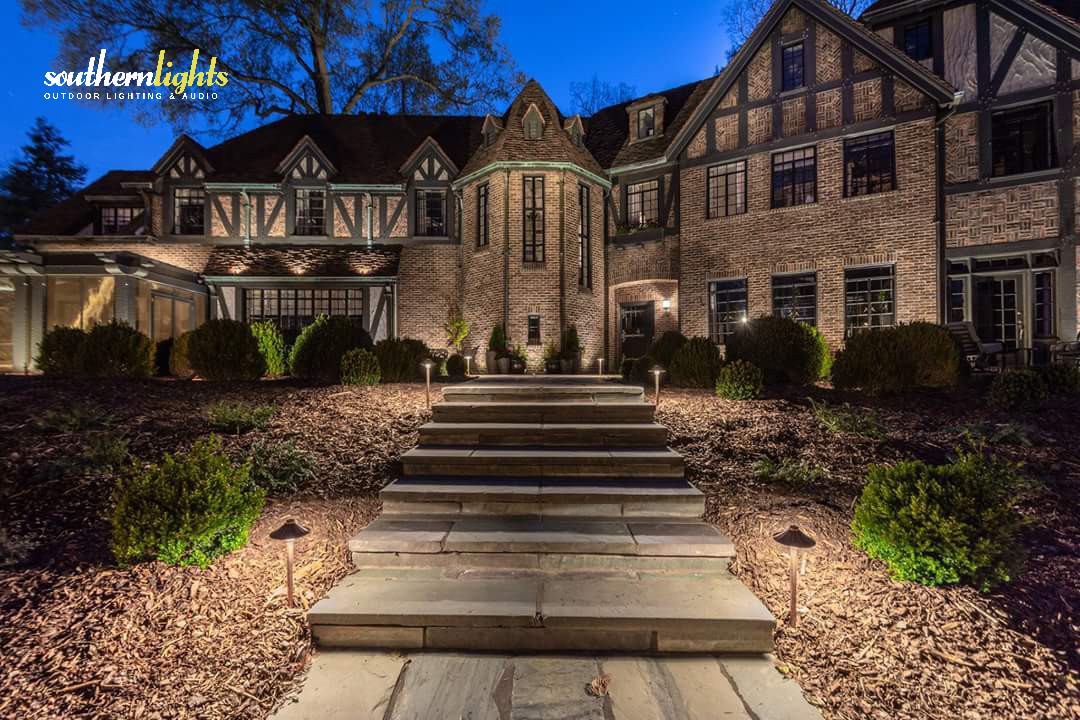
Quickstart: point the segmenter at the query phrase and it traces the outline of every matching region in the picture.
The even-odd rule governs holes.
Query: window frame
[[[578,281],[579,287],[592,289],[592,261],[591,254],[592,243],[591,230],[591,197],[589,185],[579,184],[578,189],[578,207],[579,221],[578,225],[579,245],[579,276]]]
[[[788,92],[804,88],[806,84],[805,51],[805,43],[800,40],[795,42],[788,43],[781,45],[781,78],[781,92]],[[798,63],[794,63],[796,48],[798,52]]]
[[[121,232],[122,229],[132,226],[137,218],[144,212],[144,208],[131,206],[103,206],[99,208],[99,234],[104,235],[125,235],[130,233]],[[120,218],[121,211],[128,211],[129,217],[125,220]],[[114,216],[110,222],[106,220],[108,213]]]
[[[965,322],[967,318],[967,285],[968,281],[966,276],[948,276],[946,280],[946,314],[947,322]]]
[[[489,245],[490,241],[489,204],[489,186],[487,182],[478,186],[477,191],[476,247],[485,247]]]
[[[204,187],[186,186],[173,187],[171,196],[173,216],[173,235],[206,235],[206,195]],[[187,225],[182,217],[184,208],[198,208],[199,221],[197,231],[195,224]],[[197,202],[189,201],[197,198]],[[188,200],[181,203],[181,199]]]
[[[541,324],[541,318],[539,314],[531,313],[527,315],[527,346],[537,346],[542,345]]]
[[[244,317],[246,322],[267,321],[273,322],[283,331],[298,331],[320,314],[325,314],[332,317],[346,317],[368,328],[364,310],[367,287],[347,287],[306,286],[302,287],[243,287]]]
[[[1055,139],[1054,100],[1043,100],[1037,102],[995,111],[991,115],[991,177],[1005,177],[1055,169],[1058,165]],[[1035,146],[1029,154],[1023,144],[1023,136],[1027,127],[1022,121],[1017,128],[1008,126],[999,127],[999,121],[1005,123],[1008,118],[1023,120],[1024,113],[1030,116],[1040,111],[1046,114],[1041,119],[1044,125],[1040,133],[1042,147]],[[1020,167],[1009,167],[1011,162],[1020,162]],[[1041,158],[1034,157],[1037,150]]]
[[[770,187],[770,206],[774,209],[812,204],[817,203],[817,183],[816,146],[811,145],[772,153],[770,166],[771,170]],[[778,197],[784,200],[784,189],[791,189],[790,202],[778,202]],[[812,188],[812,196],[807,200],[806,187],[808,183]],[[790,177],[790,182],[785,181],[778,183],[778,173],[781,180]],[[805,174],[809,166],[810,180],[806,179]],[[800,169],[804,176],[801,180],[797,180],[800,176]],[[801,193],[795,192],[801,188]],[[804,163],[810,161],[809,165]]]
[[[327,235],[327,220],[328,194],[322,187],[296,187],[293,192],[293,221],[292,236],[318,237]],[[321,201],[321,207],[316,213],[313,208],[315,198]]]
[[[635,118],[636,132],[636,139],[640,140],[644,140],[656,137],[657,135],[655,105],[651,105],[637,109]],[[644,134],[643,130],[646,126],[643,122],[648,117],[647,128],[648,132]]]
[[[545,204],[544,199],[545,179],[543,175],[527,175],[522,178],[523,185],[522,202],[522,263],[543,263],[545,259]]]
[[[625,192],[626,204],[626,224],[632,228],[658,227],[660,223],[660,182],[658,178],[655,178],[634,183],[627,183]],[[636,223],[632,219],[632,204],[635,197],[639,198],[641,221]],[[650,206],[654,212],[654,216],[650,219],[644,217],[644,212]],[[646,196],[651,196],[653,201],[646,203]]]
[[[896,326],[896,266],[891,264],[849,268],[844,269],[844,321],[845,337],[850,337],[859,332],[870,331]],[[888,312],[874,311],[873,304],[888,302],[889,308]],[[875,300],[871,297],[872,293],[888,291],[887,300]],[[852,308],[860,303],[866,307],[866,312],[852,312]],[[874,288],[873,283],[887,280],[888,288]],[[853,325],[853,319],[867,317],[867,324]],[[852,289],[852,283],[866,283],[866,288]],[[865,294],[864,298],[852,302],[853,294]],[[875,324],[873,319],[888,317],[888,323],[879,322]]]
[[[415,188],[413,195],[414,200],[413,217],[413,236],[418,237],[435,237],[440,238],[449,237],[447,206],[448,194],[446,190],[441,188]],[[439,224],[433,224],[430,212],[431,207],[428,203],[428,195],[440,197],[439,204],[441,217]],[[442,232],[432,232],[433,228],[441,227]]]
[[[858,197],[894,191],[897,187],[896,168],[895,131],[891,130],[864,134],[844,139],[843,148],[844,182],[844,197]],[[854,177],[851,171],[853,163],[851,156],[856,152],[865,153],[865,165],[867,170],[864,176],[865,186],[858,190],[853,187]],[[879,167],[877,173],[871,172],[873,152],[887,148],[887,184],[883,181],[884,171]],[[888,137],[888,145],[871,145],[873,140]],[[878,183],[876,187],[872,179],[876,174]]]
[[[748,198],[747,171],[747,159],[742,159],[710,166],[707,170],[706,179],[706,217],[710,219],[739,215],[747,213]],[[724,207],[724,213],[716,213],[720,195],[719,188],[714,188],[714,181],[722,180]],[[734,211],[730,211],[731,207],[730,196],[732,184],[728,179],[734,177],[735,196]]]
[[[726,344],[726,340],[737,331],[739,325],[746,321],[749,316],[748,278],[731,278],[710,281],[708,285],[709,315],[709,338],[718,345]],[[720,291],[725,294],[723,301],[719,299]]]
[[[1054,269],[1044,269],[1032,272],[1032,315],[1033,337],[1037,339],[1056,339],[1057,335],[1056,316],[1056,274]],[[1042,279],[1049,281],[1044,285],[1039,284]],[[1039,317],[1042,312],[1044,317]]]
[[[816,328],[818,283],[816,271],[806,273],[789,273],[773,275],[771,279],[772,305],[772,313],[774,317],[791,318]],[[800,307],[805,311],[809,307],[808,319],[800,314]],[[791,290],[790,295],[778,295],[778,291],[786,291]],[[812,289],[809,294],[798,291],[808,287]],[[782,303],[777,301],[784,299],[790,301]],[[805,301],[808,296],[810,300],[809,305]]]

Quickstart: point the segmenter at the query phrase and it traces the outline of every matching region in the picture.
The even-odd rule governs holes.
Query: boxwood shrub
[[[375,385],[379,383],[381,374],[378,360],[372,351],[357,348],[346,352],[342,359],[341,372],[341,383],[348,385]]]
[[[448,357],[446,363],[446,370],[449,377],[457,379],[464,378],[466,374],[467,365],[463,356],[459,354],[455,354]]]
[[[880,394],[903,393],[919,388],[946,388],[955,386],[960,379],[962,358],[957,343],[944,327],[925,322],[915,322],[894,327],[856,333],[847,340],[844,348],[836,356],[832,369],[833,384],[840,389],[860,388],[867,392]]]
[[[193,331],[188,341],[188,360],[195,373],[208,380],[223,381],[256,380],[266,373],[266,365],[251,327],[245,323],[229,319],[213,319]]]
[[[95,325],[86,335],[85,340],[79,348],[79,370],[82,375],[93,378],[144,378],[153,376],[155,367],[155,345],[148,337],[125,323],[113,321],[106,324]]]
[[[250,324],[250,329],[257,342],[258,348],[266,366],[266,375],[273,377],[279,377],[286,374],[288,357],[285,341],[278,325],[270,321],[258,321]]]
[[[368,333],[358,322],[346,317],[320,315],[300,332],[291,350],[289,363],[292,374],[301,378],[331,383],[339,383],[343,356],[350,350],[359,349],[372,350],[372,342]]]
[[[761,393],[764,383],[764,375],[761,369],[744,360],[735,360],[726,363],[720,368],[715,385],[715,392],[718,397],[733,400],[746,400],[758,397]]]
[[[695,337],[682,344],[674,354],[668,369],[671,384],[678,387],[713,389],[716,381],[722,362],[717,347],[708,337]]]
[[[804,385],[813,383],[822,378],[828,373],[831,357],[828,346],[823,337],[813,326],[787,318],[762,316],[752,320],[729,337],[725,345],[726,360],[746,360],[761,369],[767,384],[787,384]]]
[[[206,567],[216,558],[241,547],[247,542],[251,527],[259,515],[264,504],[265,492],[251,481],[249,461],[236,465],[222,452],[220,439],[211,436],[198,440],[189,452],[165,456],[160,464],[134,469],[118,478],[114,493],[114,506],[111,517],[112,533],[111,547],[118,563],[126,565],[153,558],[174,565],[195,565]]]
[[[1050,395],[1050,390],[1043,374],[1035,370],[1026,368],[1005,370],[992,383],[989,394],[989,401],[993,406],[1003,410],[1010,410],[1036,407],[1048,399]]]
[[[936,466],[910,460],[891,466],[872,466],[868,472],[867,483],[856,506],[852,526],[855,545],[886,564],[896,578],[928,585],[968,583],[984,590],[1013,578],[1023,555],[1020,541],[1021,519],[1014,508],[1022,483],[1013,465],[968,452],[951,463]]]
[[[1080,367],[1073,365],[1051,365],[1039,370],[1049,393],[1053,395],[1060,395],[1071,396],[1080,395]]]
[[[688,342],[687,338],[679,332],[670,330],[662,333],[652,344],[647,353],[654,361],[654,365],[659,364],[662,368],[668,369],[677,351]]]
[[[191,378],[194,374],[188,355],[188,349],[193,330],[182,334],[173,340],[168,361],[169,374],[175,377],[182,378]]]
[[[375,347],[375,353],[379,363],[383,382],[391,383],[416,381],[423,378],[422,361],[431,355],[430,350],[422,341],[406,338],[402,339],[385,339],[378,342]]]
[[[80,351],[86,339],[86,333],[80,329],[60,326],[56,326],[46,332],[39,344],[35,364],[47,376],[57,376],[74,377],[80,375]]]

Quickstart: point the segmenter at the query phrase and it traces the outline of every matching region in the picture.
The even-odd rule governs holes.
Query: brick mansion
[[[720,74],[603,109],[588,117],[563,115],[537,81],[529,81],[500,116],[347,115],[286,117],[209,147],[183,135],[149,169],[111,171],[15,233],[16,249],[0,252],[0,370],[25,371],[46,328],[122,319],[160,342],[216,317],[274,321],[292,332],[322,313],[359,319],[374,337],[412,337],[443,348],[448,308],[459,308],[473,329],[466,346],[484,349],[490,329],[500,323],[533,362],[574,323],[584,345],[584,365],[642,355],[655,336],[670,328],[723,343],[743,319],[770,313],[816,324],[834,350],[852,333],[917,320],[972,323],[980,339],[1041,354],[1051,343],[1077,337],[1080,195],[1080,25],[1076,3],[1065,0],[879,0],[856,21],[821,0],[778,0]]]

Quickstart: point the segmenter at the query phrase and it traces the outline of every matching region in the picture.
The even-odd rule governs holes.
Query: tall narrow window
[[[794,206],[816,202],[816,155],[814,146],[785,152],[777,153],[772,156],[772,207],[777,208]]]
[[[1054,307],[1054,273],[1050,271],[1034,273],[1034,329],[1036,338],[1055,338]]]
[[[991,142],[992,172],[995,177],[1050,169],[1054,164],[1053,115],[1051,102],[1045,102],[1036,105],[994,113],[992,117],[992,137]]]
[[[799,88],[804,85],[804,50],[803,43],[799,42],[794,44],[785,46],[782,50],[782,90],[787,91]]]
[[[637,111],[637,139],[643,139],[655,136],[655,112],[654,107],[647,107]]]
[[[527,320],[527,344],[531,346],[540,345],[541,341],[540,316],[535,314],[529,314]]]
[[[654,226],[658,224],[659,216],[658,200],[659,198],[658,179],[645,182],[627,185],[627,222],[630,227],[643,227]]]
[[[713,218],[746,213],[746,160],[741,160],[708,168],[707,185],[707,217]]]
[[[417,190],[415,196],[415,235],[429,237],[447,237],[446,216],[446,192],[439,190]]]
[[[966,298],[965,286],[966,282],[964,278],[949,278],[948,283],[947,314],[948,313],[948,322],[963,322],[966,316],[965,312]]]
[[[775,317],[788,318],[811,325],[816,325],[816,273],[806,273],[804,274],[774,276],[772,280],[773,304],[773,313]]]
[[[710,314],[709,323],[710,337],[715,343],[724,344],[727,338],[735,332],[740,324],[746,320],[748,315],[747,296],[747,283],[745,279],[714,281],[709,284]]]
[[[880,133],[852,138],[844,141],[845,196],[849,197],[895,190],[895,157],[893,132]]]
[[[325,194],[323,190],[305,189],[297,189],[295,199],[295,218],[294,235],[319,236],[326,234],[325,215]]]
[[[540,176],[528,176],[523,178],[523,262],[544,262],[544,178]]]
[[[589,189],[587,185],[579,185],[578,200],[579,224],[579,285],[588,288],[592,288],[591,245],[591,207]]]
[[[489,187],[486,183],[477,188],[477,215],[476,222],[477,232],[476,243],[478,247],[483,247],[489,245]]]
[[[845,271],[845,318],[846,334],[850,336],[860,331],[893,326],[895,322],[895,295],[894,268],[889,266],[853,269]]]
[[[932,48],[931,25],[930,20],[927,19],[908,27],[904,30],[904,49],[907,55],[916,61],[921,61],[932,57]]]
[[[173,233],[181,235],[199,235],[204,233],[204,218],[205,198],[204,191],[200,188],[175,188],[173,196],[174,213]]]

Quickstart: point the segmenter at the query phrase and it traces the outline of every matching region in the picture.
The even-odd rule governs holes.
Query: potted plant
[[[489,338],[488,347],[485,358],[486,362],[485,366],[488,373],[495,373],[498,365],[497,361],[501,353],[505,353],[507,346],[507,340],[504,327],[499,323],[492,328]]]
[[[460,354],[462,346],[470,331],[470,326],[463,316],[460,307],[452,304],[448,312],[447,320],[444,325],[444,330],[447,334],[447,347]]]
[[[527,354],[522,347],[519,345],[514,348],[509,357],[510,365],[510,371],[515,374],[524,374],[528,364]]]
[[[549,374],[556,374],[560,372],[560,363],[557,349],[553,340],[546,345],[543,356],[544,366],[545,372]]]
[[[562,332],[562,349],[560,355],[560,363],[561,369],[564,374],[576,373],[580,370],[581,358],[584,349],[580,341],[577,330],[576,325],[572,323]]]

